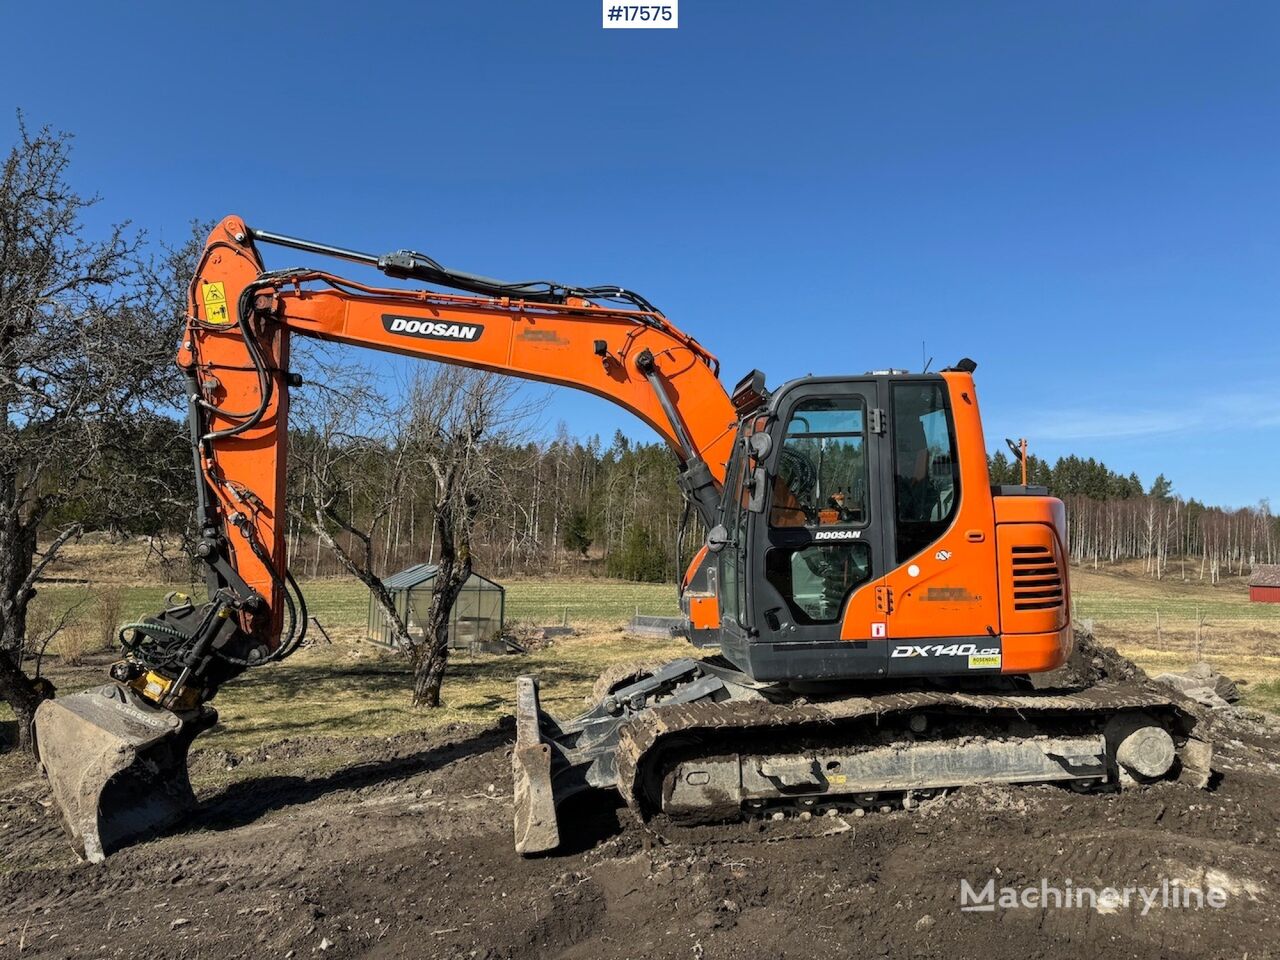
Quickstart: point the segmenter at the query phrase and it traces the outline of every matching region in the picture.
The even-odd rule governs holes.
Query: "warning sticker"
[[[994,654],[970,654],[968,658],[968,665],[969,669],[979,669],[1000,668],[1002,664],[1002,654],[996,653]]]
[[[202,284],[202,293],[205,310],[205,321],[211,324],[225,325],[230,322],[229,312],[227,307],[225,289],[222,281]]]

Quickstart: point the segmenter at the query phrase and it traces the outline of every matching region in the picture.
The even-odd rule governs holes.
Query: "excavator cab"
[[[715,562],[720,606],[719,639],[723,655],[754,680],[851,680],[883,678],[904,669],[893,656],[898,636],[951,642],[978,638],[987,650],[1000,644],[999,592],[994,580],[994,500],[986,478],[985,451],[969,363],[933,376],[892,370],[851,378],[805,378],[787,383],[772,393],[756,391],[740,411],[739,435],[727,473]],[[953,656],[912,663],[911,673],[944,676],[992,669]],[[1058,537],[1050,499],[1045,497],[1043,520]]]

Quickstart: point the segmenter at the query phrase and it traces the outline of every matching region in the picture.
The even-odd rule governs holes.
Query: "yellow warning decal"
[[[222,325],[230,323],[230,319],[226,301],[226,296],[223,281],[204,283],[202,287],[202,293],[205,310],[205,319],[207,323]]]
[[[969,669],[995,668],[1000,668],[1002,663],[1002,655],[998,653],[996,654],[970,654],[968,660],[968,665]]]

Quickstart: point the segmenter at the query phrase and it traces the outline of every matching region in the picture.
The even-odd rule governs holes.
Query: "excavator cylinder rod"
[[[377,255],[370,254],[322,243],[250,227],[247,232],[254,240],[274,245],[377,267],[380,259]]]

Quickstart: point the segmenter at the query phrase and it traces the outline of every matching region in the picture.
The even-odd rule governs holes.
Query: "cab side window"
[[[901,564],[941,537],[953,520],[958,504],[960,486],[953,424],[943,385],[936,383],[901,383],[893,385],[894,486],[896,517],[896,561]]]

